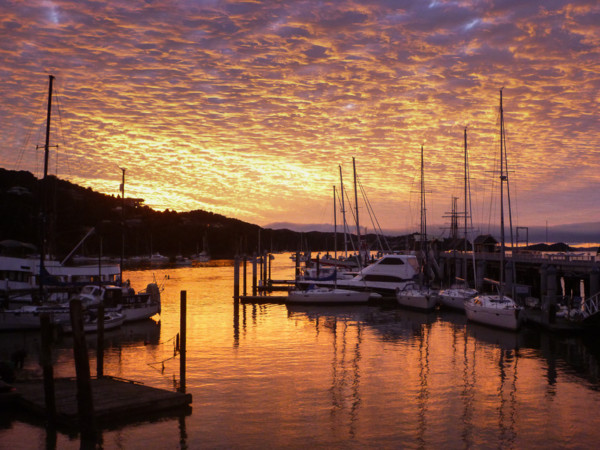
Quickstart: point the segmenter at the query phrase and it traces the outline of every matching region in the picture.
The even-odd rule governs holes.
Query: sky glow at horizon
[[[498,109],[500,88],[503,92],[513,215],[517,226],[600,221],[600,132],[598,110],[600,99],[600,5],[595,1],[381,1],[361,2],[180,0],[175,2],[154,1],[106,2],[46,0],[27,2],[4,0],[1,5],[0,88],[1,167],[41,174],[43,157],[35,145],[43,145],[48,74],[55,75],[56,98],[52,134],[51,174],[108,194],[118,194],[122,167],[127,168],[126,196],[144,198],[149,207],[181,211],[203,209],[264,226],[275,222],[333,223],[332,185],[340,183],[338,165],[342,165],[346,191],[353,202],[352,157],[356,158],[357,173],[383,229],[418,229],[420,146],[424,144],[428,223],[443,224],[455,196],[463,210],[463,130],[467,125],[474,221],[497,223]],[[360,223],[372,228],[367,218]]]

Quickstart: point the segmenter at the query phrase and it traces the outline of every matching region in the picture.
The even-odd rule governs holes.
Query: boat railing
[[[600,311],[600,292],[584,300],[582,307],[583,309],[584,318],[588,318],[596,314]]]

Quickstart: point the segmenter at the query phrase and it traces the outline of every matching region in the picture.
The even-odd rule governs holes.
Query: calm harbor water
[[[462,314],[442,311],[426,314],[404,310],[394,305],[321,307],[274,304],[240,305],[238,310],[233,305],[233,267],[227,264],[215,267],[183,268],[125,272],[135,288],[142,288],[154,278],[165,283],[161,320],[138,323],[106,334],[105,374],[141,381],[158,388],[173,389],[179,378],[179,360],[173,357],[174,338],[178,331],[180,290],[187,290],[188,308],[187,389],[193,396],[192,414],[182,417],[166,417],[102,432],[100,447],[108,448],[388,448],[595,448],[600,437],[600,339],[593,336],[556,336],[528,328],[516,333],[490,329],[467,322]],[[0,417],[0,448],[46,448],[45,428],[5,412]],[[0,358],[21,347],[28,351],[26,369],[38,372],[39,339],[36,333],[4,333],[0,335]],[[54,350],[55,376],[75,376],[69,338],[63,338]],[[273,278],[289,278],[293,273],[293,263],[286,254],[275,256]],[[58,433],[56,448],[80,448],[78,437]],[[95,338],[89,338],[90,366],[95,371]]]

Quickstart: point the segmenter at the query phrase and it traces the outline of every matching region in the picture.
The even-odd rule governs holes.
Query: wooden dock
[[[99,427],[125,424],[154,417],[159,413],[177,411],[185,413],[191,411],[192,395],[155,388],[136,382],[110,377],[103,377],[91,379],[94,415],[94,420]],[[56,425],[72,428],[79,428],[79,421],[77,395],[77,380],[73,378],[59,378],[54,380],[56,404]],[[18,393],[17,405],[27,411],[38,415],[45,416],[45,408],[44,385],[43,380],[20,382],[13,384]]]

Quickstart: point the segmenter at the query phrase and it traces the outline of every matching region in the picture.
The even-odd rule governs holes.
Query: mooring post
[[[483,260],[477,260],[476,265],[477,263],[477,272],[476,289],[479,291],[483,291],[484,278],[486,277],[486,262]]]
[[[298,278],[300,274],[300,253],[301,252],[297,251],[295,256],[295,272],[296,278]]]
[[[181,291],[180,294],[180,359],[180,382],[179,391],[185,394],[186,390],[186,333],[187,335],[186,326],[187,304],[187,291]]]
[[[547,323],[554,323],[556,315],[556,307],[557,275],[557,271],[555,266],[549,266],[547,270],[547,293],[545,301],[545,305],[546,307],[544,312],[546,315]]]
[[[263,285],[263,291],[266,295],[267,290],[269,285],[268,280],[268,275],[267,277],[268,271],[268,255],[266,251],[264,251],[263,256],[263,282],[262,287]]]
[[[246,297],[247,295],[247,257],[248,256],[244,255],[243,260],[243,296]]]
[[[51,353],[52,329],[48,313],[43,313],[40,315],[41,337],[41,351],[40,360],[43,370],[44,390],[46,415],[49,427],[54,427],[56,423],[56,407],[55,394],[54,377]]]
[[[321,255],[317,254],[316,261],[316,275],[318,279],[320,275],[320,256]]]
[[[80,422],[81,436],[83,440],[95,439],[94,412],[91,386],[89,362],[87,350],[83,322],[83,313],[80,299],[74,299],[70,301],[70,316],[73,338],[73,347],[75,364],[77,381],[77,393],[78,413]]]
[[[239,300],[239,278],[240,272],[239,268],[240,262],[239,256],[236,255],[234,259],[234,300],[236,304]]]
[[[98,305],[97,330],[97,355],[96,374],[97,378],[103,378],[104,343],[104,302],[100,301]]]
[[[600,271],[597,263],[594,263],[590,272],[590,277],[589,275],[590,280],[589,287],[590,285],[589,291],[586,296],[588,298],[599,293],[600,289]]]
[[[252,295],[255,297],[257,294],[257,258],[255,253],[252,260]]]
[[[268,270],[268,276],[269,288],[269,292],[272,292],[272,274],[271,276],[272,260],[273,258],[271,254],[268,254],[268,265],[269,263]]]

